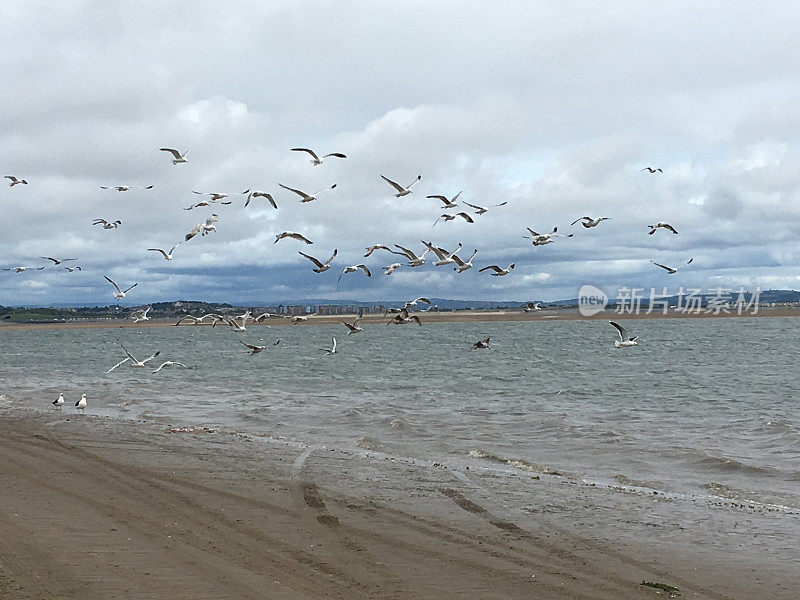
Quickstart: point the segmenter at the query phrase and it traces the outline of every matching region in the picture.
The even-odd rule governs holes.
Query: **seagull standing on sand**
[[[332,355],[338,352],[337,351],[336,349],[337,345],[336,338],[332,336],[332,344],[331,348],[320,348],[319,350],[325,351],[328,355]]]
[[[674,274],[679,270],[692,263],[694,258],[690,258],[685,264],[674,268],[661,264],[655,262],[651,260],[650,262],[659,267],[666,270],[668,275]]]
[[[587,216],[577,219],[571,223],[571,226],[579,222],[586,228],[590,228],[595,227],[601,222],[605,220],[609,220],[611,218],[605,217],[593,218]]]
[[[186,163],[189,161],[186,157],[189,151],[188,150],[182,154],[178,150],[170,148],[160,148],[159,150],[171,153],[174,157],[172,161],[173,165],[176,165],[182,163]]]
[[[267,199],[274,209],[277,209],[278,207],[276,203],[271,194],[263,191],[257,190],[252,190],[248,189],[240,193],[242,194],[246,194],[247,198],[244,207],[247,207],[253,198],[259,198],[259,197]]]
[[[75,407],[82,413],[85,413],[85,409],[87,405],[86,394],[84,393],[79,400],[75,403]]]
[[[503,269],[496,265],[492,265],[481,268],[478,272],[482,272],[491,269],[495,271],[489,275],[497,277],[508,275],[515,267],[515,263],[511,263],[507,268]]]
[[[314,194],[308,194],[300,190],[289,187],[279,183],[278,185],[282,188],[290,191],[300,196],[301,198],[300,202],[303,203],[311,202],[317,199],[318,195],[324,192],[332,190],[336,188],[338,184],[334,184],[329,187],[319,191]]]
[[[334,249],[332,256],[324,264],[314,257],[313,257],[302,252],[298,252],[300,254],[315,264],[317,268],[311,269],[317,273],[321,273],[330,269],[331,268],[331,264],[335,257],[337,256],[338,250]]]
[[[10,187],[13,187],[20,184],[27,185],[28,183],[27,181],[23,179],[19,179],[16,177],[11,175],[4,176],[4,178],[11,180]]]
[[[417,182],[421,180],[421,174],[411,183],[408,186],[404,187],[382,175],[381,174],[381,178],[391,185],[396,191],[395,197],[399,198],[408,195],[412,193],[411,189]]]
[[[659,222],[654,225],[647,225],[651,230],[647,233],[650,235],[654,234],[658,228],[663,228],[670,231],[674,234],[678,234],[677,230],[674,229],[669,223],[665,222]]]
[[[104,276],[105,279],[113,285],[116,291],[114,296],[117,300],[125,298],[127,292],[128,292],[132,289],[138,285],[138,282],[127,288],[126,290],[122,291],[118,285],[112,280],[108,277]]]
[[[301,152],[305,152],[311,155],[312,159],[310,162],[315,166],[318,166],[322,164],[325,158],[331,157],[335,157],[343,159],[347,158],[345,154],[336,152],[323,155],[321,159],[313,150],[306,148],[292,148],[291,151]]]
[[[615,341],[615,347],[619,348],[622,347],[630,347],[639,345],[636,340],[639,336],[629,337],[627,330],[616,322],[610,321],[608,322],[617,330],[619,335],[619,339]]]
[[[63,393],[60,393],[59,397],[52,402],[52,404],[58,408],[62,408],[65,402],[65,401]]]
[[[341,278],[344,274],[356,272],[360,269],[365,273],[367,277],[371,277],[371,273],[368,267],[364,264],[354,265],[345,267],[339,277],[337,282],[341,280]]]

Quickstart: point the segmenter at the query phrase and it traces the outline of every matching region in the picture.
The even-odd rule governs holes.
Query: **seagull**
[[[421,241],[425,247],[436,254],[439,260],[433,264],[436,266],[440,266],[455,263],[454,257],[458,251],[462,248],[462,244],[459,241],[458,247],[451,253],[440,247],[433,246],[432,243]]]
[[[182,242],[180,242],[174,246],[167,253],[163,249],[155,248],[148,248],[147,251],[155,251],[161,253],[166,260],[169,261],[173,260],[173,253],[177,247]]]
[[[177,150],[169,148],[160,148],[159,150],[171,153],[174,157],[172,161],[173,165],[176,165],[182,163],[187,163],[189,159],[186,159],[186,155],[188,154],[188,150],[181,155]]]
[[[666,222],[658,222],[654,225],[647,225],[651,230],[647,233],[652,236],[658,228],[664,228],[670,231],[674,234],[679,234],[671,225]]]
[[[666,270],[668,275],[674,274],[680,269],[685,267],[693,262],[693,258],[690,258],[685,264],[674,268],[669,267],[662,264],[657,263],[651,260],[653,264]]]
[[[364,264],[354,265],[345,267],[336,282],[340,281],[342,276],[347,273],[351,273],[355,272],[360,269],[365,273],[367,277],[371,277],[371,273],[368,267]]]
[[[129,318],[133,319],[135,324],[141,321],[146,321],[151,319],[147,316],[153,306],[148,306],[147,308],[138,310],[133,312],[129,314]]]
[[[571,225],[572,226],[580,221],[585,228],[589,228],[596,227],[600,222],[611,219],[607,217],[592,218],[587,216],[575,220]]]
[[[157,373],[166,367],[179,366],[183,368],[189,369],[193,369],[195,367],[188,366],[180,362],[176,361],[166,361],[160,365],[157,369],[152,372],[153,374]]]
[[[386,324],[407,324],[412,322],[416,322],[420,326],[422,326],[422,323],[418,315],[409,315],[407,309],[403,308]]]
[[[160,354],[160,350],[156,352],[149,357],[143,361],[139,361],[131,354],[120,344],[122,348],[126,355],[126,358],[115,365],[106,372],[106,374],[110,373],[123,364],[130,361],[130,366],[133,368],[145,368],[146,364],[147,363],[155,358]]]
[[[312,157],[311,163],[315,166],[321,165],[325,158],[331,157],[335,157],[343,159],[347,158],[345,154],[341,153],[331,153],[324,155],[321,159],[313,150],[305,148],[292,148],[291,151],[298,151],[305,152],[311,155]]]
[[[197,225],[193,228],[191,232],[185,235],[185,241],[188,241],[194,237],[199,233],[204,236],[212,231],[216,231],[215,223],[219,222],[219,218],[217,214],[212,214],[205,222]]]
[[[44,257],[44,256],[40,258],[42,258],[48,260],[50,260],[54,262],[54,266],[57,266],[64,262],[78,260],[75,258],[60,259],[56,259],[51,257]]]
[[[395,182],[382,175],[381,174],[381,178],[391,185],[396,191],[395,197],[402,197],[411,194],[412,192],[411,188],[422,178],[420,174],[414,181],[404,188]]]
[[[260,323],[264,321],[268,320],[274,316],[279,316],[266,312],[259,315],[253,319],[255,323]]]
[[[464,261],[454,253],[453,258],[457,266],[453,268],[456,272],[461,273],[473,267],[472,260],[476,255],[478,251],[475,249],[470,257],[468,261]]]
[[[412,267],[417,267],[422,266],[425,262],[425,256],[430,250],[427,248],[418,256],[412,251],[395,243],[395,247],[399,248],[404,256],[408,258],[409,262],[407,266]],[[396,254],[401,254],[396,252],[389,250]]]
[[[222,316],[211,325],[215,327],[220,321],[225,323],[235,332],[245,332],[247,320],[250,318],[250,311],[248,311],[243,315],[233,318]]]
[[[102,224],[104,229],[113,229],[117,227],[122,224],[122,220],[113,221],[115,222],[110,222],[104,219],[95,219],[92,224],[95,225]]]
[[[214,200],[203,200],[184,208],[184,210],[192,210],[196,208],[203,207],[207,207],[218,202]],[[218,204],[225,205],[230,205],[233,203],[229,201],[225,202],[223,201]]]
[[[526,306],[523,310],[524,313],[533,312],[544,310],[540,307],[540,302],[535,303],[531,302],[528,302]]]
[[[416,306],[418,302],[422,302],[430,305],[431,301],[425,297],[418,297],[413,300],[406,302],[402,308],[398,312],[404,310],[408,311],[408,309]]]
[[[465,202],[463,204],[472,208],[475,209],[475,214],[480,215],[484,214],[484,213],[488,212],[488,208],[475,205]],[[507,200],[499,204],[493,205],[490,207],[499,207],[507,204]]]
[[[127,292],[128,292],[132,289],[138,285],[138,282],[134,284],[125,290],[123,292],[120,288],[115,282],[108,277],[104,276],[105,279],[113,285],[116,291],[114,297],[119,300],[125,297]]]
[[[192,315],[185,315],[178,320],[175,324],[177,327],[182,321],[190,319],[194,321],[194,325],[204,322],[205,319],[211,317],[215,322],[223,320],[221,315],[213,313],[209,313],[204,315],[200,317],[196,317]]]
[[[313,244],[313,242],[301,234],[290,231],[285,231],[276,235],[275,243],[276,243],[282,239],[289,238],[301,241],[308,245]]]
[[[563,235],[557,233],[557,227],[554,227],[552,232],[545,234],[540,234],[529,228],[525,228],[530,232],[531,236],[522,236],[531,239],[534,246],[538,246],[553,243],[555,237],[563,237],[568,238],[573,237],[574,234]]]
[[[304,203],[311,202],[317,199],[317,195],[321,193],[335,189],[337,185],[336,183],[329,187],[319,191],[312,195],[307,194],[300,190],[289,187],[279,183],[279,186],[285,189],[293,192],[301,197],[300,203]]]
[[[257,345],[249,344],[245,342],[240,340],[240,342],[250,350],[250,356],[254,356],[254,355],[259,353],[265,349],[267,345]]]
[[[11,180],[10,187],[12,187],[19,184],[27,185],[28,183],[26,180],[22,179],[21,180],[14,176],[8,175],[3,177],[7,179]]]
[[[354,334],[364,331],[362,327],[358,326],[358,322],[360,321],[360,318],[356,318],[352,324],[345,321],[340,322],[348,328],[348,336]]]
[[[209,193],[192,190],[193,193],[199,195],[206,195],[210,197],[210,202],[216,202],[225,198],[228,196],[227,193],[214,193],[216,192]],[[231,204],[229,202],[224,204]]]
[[[643,171],[647,171],[652,174],[657,173],[655,172],[663,173],[663,170],[660,168],[654,168],[649,166],[642,169],[640,170]]]
[[[486,338],[478,341],[473,344],[471,349],[470,351],[477,349],[489,349],[490,338],[488,337]]]
[[[387,245],[382,244],[378,244],[365,248],[366,252],[363,257],[368,257],[376,250],[381,249],[396,254],[402,254],[390,249]]]
[[[273,208],[277,209],[278,207],[276,203],[271,194],[263,191],[257,190],[253,190],[247,189],[239,194],[246,194],[247,198],[244,206],[247,207],[253,198],[257,198],[261,197],[267,199],[273,207]]]
[[[330,348],[322,348],[318,349],[321,350],[327,353],[327,355],[331,355],[337,353],[336,349],[337,345],[336,338],[332,336],[332,347]]]
[[[307,316],[298,315],[294,315],[291,319],[292,324],[299,324],[308,320]]]
[[[387,276],[392,274],[396,269],[401,268],[401,263],[393,263],[382,268]]]
[[[335,249],[331,257],[324,264],[317,259],[309,255],[299,252],[303,256],[318,266],[312,270],[317,273],[321,273],[330,269],[332,260],[337,256],[338,251],[339,250]]]
[[[495,272],[490,274],[491,276],[498,277],[507,275],[515,268],[515,264],[511,263],[507,268],[503,269],[496,265],[492,265],[481,268],[478,272],[482,272],[491,269]]]
[[[59,397],[52,402],[52,404],[58,408],[62,408],[65,402],[65,401],[63,393],[60,393]]]
[[[130,190],[136,186],[121,185],[119,186],[100,186],[100,188],[106,190],[111,189],[115,190],[119,192],[125,192]],[[137,188],[139,189],[148,190],[153,189],[153,185],[145,186]]]
[[[442,214],[434,223],[434,227],[439,221],[444,218],[445,222],[454,220],[458,216],[462,217],[467,223],[474,223],[474,221],[466,212],[460,212],[452,215],[448,214]]]
[[[75,406],[81,413],[85,413],[85,409],[87,405],[86,394],[84,393],[81,397],[75,404]]]
[[[46,267],[36,267],[38,268],[23,266],[19,266],[17,267],[7,268],[3,268],[3,270],[8,271],[13,271],[16,273],[21,273],[27,270],[42,270]]]
[[[83,269],[79,266],[74,266],[76,267],[65,267],[63,268],[69,272],[80,271]]]
[[[638,344],[636,340],[638,336],[629,337],[626,329],[617,323],[612,321],[608,321],[618,332],[620,340],[615,340],[615,347],[619,348],[622,347],[626,347],[637,346]]]
[[[440,195],[432,195],[426,196],[426,198],[442,200],[443,206],[441,208],[447,209],[456,208],[458,205],[456,201],[463,191],[459,191],[453,198],[448,200],[447,197]]]

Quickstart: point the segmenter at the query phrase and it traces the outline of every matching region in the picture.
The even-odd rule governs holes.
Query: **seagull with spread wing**
[[[508,275],[515,267],[515,264],[513,263],[504,269],[496,265],[490,265],[479,269],[479,273],[490,269],[495,272],[489,274],[492,276],[497,277]]]
[[[490,207],[484,207],[472,204],[465,202],[463,204],[471,208],[475,209],[475,214],[479,215],[483,215],[484,213],[488,212],[489,208],[498,207],[506,205],[508,201],[504,201],[504,202],[494,205]]]
[[[291,151],[301,152],[305,152],[309,154],[312,158],[310,162],[315,166],[318,166],[322,164],[325,158],[332,157],[343,159],[347,158],[345,154],[336,152],[323,155],[321,158],[312,150],[307,148],[292,148]]]
[[[360,269],[365,273],[367,277],[371,277],[371,272],[368,267],[364,264],[358,264],[356,265],[348,266],[344,268],[337,281],[337,282],[341,280],[341,278],[344,274],[356,272]]]
[[[382,175],[381,174],[381,178],[391,185],[396,191],[395,197],[402,197],[411,194],[412,192],[411,188],[419,181],[421,180],[421,174],[411,183],[408,186],[404,187]]]
[[[577,219],[571,223],[571,227],[572,226],[579,222],[586,228],[592,228],[597,226],[601,222],[605,220],[609,220],[609,217],[603,217],[593,218],[586,216],[581,218]]]
[[[300,202],[303,203],[311,202],[316,200],[318,195],[324,192],[332,190],[336,188],[338,184],[334,184],[329,187],[319,191],[313,194],[308,194],[300,190],[289,187],[279,183],[278,185],[282,188],[290,191],[300,196],[301,198]]]
[[[116,290],[114,296],[117,300],[125,298],[126,294],[132,289],[138,285],[138,281],[123,291],[116,283],[107,276],[104,276],[105,279],[114,286],[115,290]]]
[[[170,148],[160,148],[159,150],[171,153],[173,156],[172,164],[175,165],[183,163],[188,163],[188,159],[186,157],[189,151],[188,150],[182,154],[178,150]]]
[[[670,275],[675,274],[679,270],[685,267],[693,262],[693,258],[691,258],[684,264],[674,268],[655,262],[651,260],[650,262],[659,267],[667,271],[667,274]]]
[[[248,189],[240,193],[248,196],[243,207],[247,207],[253,198],[264,198],[272,205],[274,209],[277,209],[278,207],[272,195],[264,191]]]
[[[615,347],[619,348],[622,347],[628,347],[637,346],[638,344],[637,340],[638,336],[630,337],[627,331],[624,327],[613,321],[608,321],[617,331],[619,335],[619,339],[615,341]]]
[[[303,242],[308,245],[313,244],[313,242],[301,234],[295,232],[289,231],[285,231],[277,235],[274,243],[286,238],[294,239]]]
[[[152,251],[159,252],[163,256],[165,260],[169,261],[173,261],[173,253],[177,247],[183,242],[179,242],[174,246],[167,252],[165,250],[158,248],[148,248],[147,251]]]
[[[451,200],[446,197],[441,195],[430,195],[425,197],[431,199],[436,199],[441,200],[443,204],[442,209],[448,209],[455,208],[459,205],[455,202],[459,197],[463,191],[459,191]]]
[[[332,256],[324,263],[321,262],[316,258],[299,251],[299,254],[303,256],[309,260],[317,266],[312,270],[317,273],[321,273],[330,269],[333,259],[337,256],[338,250],[334,249]]]
[[[44,257],[44,256],[40,258],[42,258],[48,260],[53,261],[54,265],[54,266],[58,266],[64,262],[77,260],[77,258],[55,259],[57,258],[48,257]]]
[[[27,185],[28,183],[27,181],[23,179],[19,179],[16,177],[11,175],[4,176],[4,178],[11,180],[10,187],[13,187],[20,184]]]

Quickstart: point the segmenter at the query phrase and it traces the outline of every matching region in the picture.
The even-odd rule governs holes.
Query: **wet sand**
[[[707,534],[666,522],[656,526],[671,504],[552,478],[525,475],[528,497],[525,511],[514,511],[495,499],[514,478],[499,481],[490,472],[456,471],[442,465],[413,463],[374,452],[337,450],[278,440],[258,440],[226,432],[170,432],[168,425],[5,408],[0,408],[0,595],[3,600],[31,599],[318,599],[604,599],[665,598],[670,594],[641,585],[642,580],[677,586],[683,598],[714,599],[797,598],[800,588],[792,569],[768,569],[735,549],[739,541],[729,541],[730,553],[716,546],[703,551]]]
[[[777,307],[775,308],[761,308],[755,315],[749,312],[738,315],[734,312],[714,315],[703,312],[693,313],[670,312],[666,314],[659,312],[622,315],[612,311],[605,311],[589,317],[582,316],[577,309],[544,309],[540,311],[526,313],[521,310],[468,310],[441,312],[417,312],[424,324],[456,322],[516,322],[562,320],[615,320],[648,319],[715,318],[745,318],[800,317],[800,307]],[[93,321],[86,320],[62,322],[32,323],[0,323],[0,331],[67,329],[141,328],[175,326],[178,318],[173,319],[153,319],[135,324],[131,321],[116,319],[108,319]],[[337,324],[344,320],[352,322],[358,315],[309,315],[307,320],[294,325],[289,318],[278,317],[259,323],[248,323],[247,328],[257,328],[261,326],[305,326],[317,324]],[[365,314],[362,319],[362,324],[386,323],[392,316],[379,314]],[[181,325],[181,327],[211,327],[210,323],[198,325]]]

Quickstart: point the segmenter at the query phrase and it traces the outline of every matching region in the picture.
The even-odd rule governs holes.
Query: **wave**
[[[527,461],[523,459],[502,457],[480,449],[472,449],[468,454],[470,457],[488,460],[500,464],[508,465],[526,471],[555,476],[564,477],[573,477],[566,473]]]
[[[776,469],[769,467],[764,467],[750,464],[728,457],[716,457],[705,455],[700,461],[700,465],[711,470],[718,471],[724,473],[739,473],[765,475],[776,474]]]

